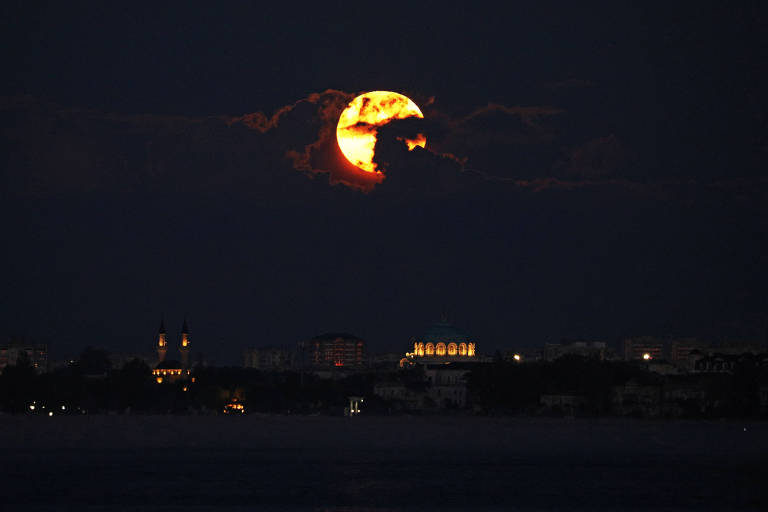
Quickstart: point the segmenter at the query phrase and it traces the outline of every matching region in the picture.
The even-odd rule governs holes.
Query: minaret
[[[179,348],[181,355],[181,367],[185,369],[189,367],[189,358],[190,348],[189,331],[187,321],[185,316],[183,323],[181,337],[181,343]]]
[[[164,325],[164,320],[161,316],[161,322],[158,335],[157,346],[156,346],[158,357],[158,364],[163,362],[165,359],[167,351],[167,347],[166,332]]]

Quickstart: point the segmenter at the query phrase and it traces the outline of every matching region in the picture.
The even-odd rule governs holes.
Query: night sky
[[[2,4],[0,107],[0,210],[4,249],[0,253],[0,336],[23,335],[49,343],[53,358],[69,357],[89,344],[120,352],[150,351],[162,313],[174,341],[186,312],[195,348],[217,363],[237,363],[244,346],[289,345],[327,331],[348,331],[368,340],[373,351],[406,351],[408,340],[444,314],[477,340],[481,353],[576,338],[616,342],[627,335],[696,336],[713,340],[766,340],[768,272],[768,9],[761,2],[697,3],[695,7],[524,2],[501,11],[487,7],[384,3],[374,8],[251,4],[192,2],[143,9],[132,4],[7,2]],[[423,110],[428,149],[407,152],[395,136],[414,127],[398,122],[381,132],[376,157],[389,165],[384,183],[371,184],[344,163],[331,137],[341,108],[357,93],[387,89],[410,96]]]

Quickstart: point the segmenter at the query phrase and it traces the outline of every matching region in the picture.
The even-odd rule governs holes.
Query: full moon
[[[339,148],[348,161],[365,172],[374,173],[381,173],[373,161],[378,128],[396,119],[403,119],[411,117],[424,118],[418,106],[406,96],[391,91],[372,91],[358,96],[352,100],[341,114],[337,125],[336,134]],[[412,139],[402,139],[407,145],[409,150],[413,150],[417,146],[424,148],[426,144],[426,136],[419,133]]]

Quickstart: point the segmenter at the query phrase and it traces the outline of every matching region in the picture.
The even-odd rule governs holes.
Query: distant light
[[[31,410],[35,410],[35,405],[30,405],[29,408]]]
[[[161,377],[157,377],[156,380],[157,383],[159,384],[163,382],[163,378]]]
[[[646,352],[646,353],[643,354],[642,357],[644,360],[648,360],[652,359],[652,358],[651,354]]]
[[[188,391],[188,388],[185,386],[184,385],[183,390],[184,392]]]
[[[66,408],[63,404],[61,407],[61,410],[66,410]]]
[[[521,356],[518,354],[514,354],[513,357],[514,360],[518,362],[521,361]]]
[[[53,416],[53,412],[51,410],[48,414],[49,417]]]

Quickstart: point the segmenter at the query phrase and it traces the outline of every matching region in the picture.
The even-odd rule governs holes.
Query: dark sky
[[[615,342],[625,336],[644,335],[765,340],[768,317],[768,100],[768,9],[760,2],[696,4],[695,8],[637,3],[518,3],[503,10],[467,5],[377,4],[375,8],[233,3],[191,2],[145,8],[101,2],[7,2],[2,8],[3,79],[0,83],[1,208],[4,249],[0,258],[0,335],[24,335],[49,342],[54,358],[76,353],[88,344],[125,352],[149,350],[162,312],[173,337],[187,312],[196,348],[218,363],[237,362],[244,346],[285,345],[327,331],[349,331],[368,340],[373,351],[405,351],[409,339],[445,313],[478,341],[481,352],[577,337]],[[374,187],[345,166],[331,137],[339,111],[356,93],[384,89],[406,93],[424,110],[427,150],[407,153],[395,140],[401,124],[381,132],[376,159],[388,163],[386,179]]]

